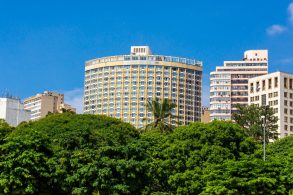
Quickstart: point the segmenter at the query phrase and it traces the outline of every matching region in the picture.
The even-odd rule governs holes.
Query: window
[[[278,105],[278,100],[275,100],[274,103],[274,105]]]
[[[286,114],[288,113],[288,109],[286,107],[284,110],[285,115]]]
[[[274,92],[274,97],[278,97],[278,92]]]
[[[262,90],[265,90],[265,86],[266,88],[265,84],[265,80],[263,80],[262,83]]]
[[[278,113],[278,108],[274,108],[273,111],[275,114]]]
[[[293,82],[292,84],[293,80],[291,79],[289,79],[289,89],[293,89],[293,85],[292,87]]]
[[[265,94],[261,96],[261,105],[264,106],[266,105],[266,94]]]
[[[284,92],[284,97],[287,97],[288,93],[286,92]]]
[[[284,105],[287,106],[288,105],[288,101],[286,100],[284,100]]]
[[[286,78],[284,78],[284,88],[287,88],[288,86],[287,81],[289,80]]]
[[[284,118],[284,122],[288,122],[288,117],[285,116]]]
[[[272,87],[272,79],[269,79],[268,82],[269,82],[268,87],[268,89],[271,89]]]
[[[275,77],[274,80],[274,85],[276,89],[278,86],[278,77]]]
[[[250,92],[253,93],[254,91],[254,87],[252,82],[250,85]]]

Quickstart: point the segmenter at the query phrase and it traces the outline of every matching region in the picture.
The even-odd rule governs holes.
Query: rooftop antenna
[[[0,97],[6,98],[19,100],[19,97],[16,97],[15,95],[15,97],[11,94],[7,88],[6,88],[2,94],[1,93]]]
[[[7,88],[6,87],[3,93],[2,92],[2,97],[7,98],[9,97],[9,92]]]

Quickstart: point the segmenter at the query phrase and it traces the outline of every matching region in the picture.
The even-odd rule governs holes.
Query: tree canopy
[[[12,131],[14,128],[10,126],[7,122],[4,121],[6,120],[0,119],[0,144],[2,144],[7,135],[11,132],[12,132]]]
[[[244,106],[242,105],[237,105],[237,107],[239,111],[238,113],[233,113],[232,118],[235,122],[243,128],[244,128],[248,136],[251,136],[258,140],[263,141],[264,137],[263,128],[265,128],[266,138],[266,143],[269,143],[270,140],[275,140],[279,137],[277,132],[278,128],[278,124],[277,123],[279,119],[274,115],[274,111],[271,107],[263,106],[260,107],[255,105]]]
[[[148,131],[141,134],[132,125],[113,118],[101,115],[79,115],[68,113],[52,114],[36,122],[23,123],[16,128],[8,131],[2,136],[0,146],[0,194],[99,194],[103,195],[114,194],[223,194],[289,194],[293,188],[293,136],[278,140],[273,143],[268,144],[266,161],[262,161],[262,148],[257,139],[248,135],[245,129],[232,122],[216,121],[207,124],[195,123],[178,127],[171,133],[161,133],[160,130]],[[4,125],[3,129],[9,129],[9,126]]]
[[[0,160],[0,191],[7,193],[19,193],[17,192],[37,194],[48,192],[53,192],[56,194],[91,194],[95,192],[102,194],[120,194],[139,193],[146,181],[144,171],[147,164],[145,160],[146,156],[143,148],[144,144],[140,142],[138,132],[130,124],[121,122],[120,120],[104,116],[84,115],[76,115],[68,113],[50,115],[36,122],[21,125],[12,133],[7,138],[0,148],[1,155]]]

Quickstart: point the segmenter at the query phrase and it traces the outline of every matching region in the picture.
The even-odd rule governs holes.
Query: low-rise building
[[[73,108],[71,105],[63,103],[62,105],[61,103],[59,109],[61,113],[66,112],[64,111],[68,112],[71,112],[76,113],[76,108]]]
[[[282,72],[277,72],[257,77],[249,79],[249,105],[267,106],[267,105],[273,108],[275,114],[278,118],[278,128],[279,126],[278,132],[280,137],[285,137],[293,133],[293,74]]]
[[[64,94],[61,94],[53,92],[45,91],[44,93],[35,95],[24,100],[24,108],[31,111],[31,120],[37,120],[45,116],[50,113],[60,113],[62,112],[62,108],[68,109],[70,105],[64,103]],[[74,110],[71,106],[70,110],[74,111],[75,113],[75,108]]]
[[[20,124],[21,122],[30,120],[30,112],[24,109],[24,105],[23,104],[20,100],[19,98],[11,97],[5,96],[7,97],[1,97],[0,100],[0,119],[4,119],[8,124],[12,126],[16,126]]]
[[[210,122],[211,118],[210,120],[210,114],[209,107],[203,106],[202,109],[201,122],[206,123]]]

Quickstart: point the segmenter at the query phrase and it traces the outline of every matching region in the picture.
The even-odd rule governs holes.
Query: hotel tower
[[[146,110],[145,105],[147,101],[157,97],[161,99],[167,98],[172,100],[178,106],[173,111],[173,115],[180,115],[179,122],[182,124],[187,124],[194,121],[200,121],[201,117],[201,106],[202,62],[192,59],[178,57],[158,55],[152,55],[150,48],[147,46],[132,46],[130,55],[122,55],[99,58],[87,61],[85,65],[84,107],[84,113],[89,114],[102,114],[122,119],[124,121],[132,123],[136,127],[142,127],[145,125],[142,119],[146,117],[151,118],[152,114]],[[177,120],[171,120],[172,124],[176,124]]]
[[[243,60],[239,61],[225,61],[223,66],[217,66],[215,71],[210,73],[210,116],[211,120],[231,120],[232,113],[237,112],[236,104],[248,105],[248,79],[264,75],[268,73],[268,50],[250,50],[245,52]]]

